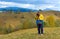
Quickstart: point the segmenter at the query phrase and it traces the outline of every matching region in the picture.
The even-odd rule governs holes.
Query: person
[[[43,14],[38,11],[37,15],[36,13],[36,19],[35,17],[36,21],[36,22],[38,30],[38,34],[43,34],[43,32],[44,20],[43,22],[44,18]]]

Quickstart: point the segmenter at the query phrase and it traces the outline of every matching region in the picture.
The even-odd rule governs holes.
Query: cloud
[[[41,4],[40,8],[43,9],[49,8],[53,10],[59,10],[60,12],[60,0],[41,0],[41,3],[40,6]]]
[[[22,4],[11,2],[0,2],[1,5],[12,6],[23,7],[24,6],[25,7],[29,7],[31,5],[29,4]]]
[[[36,10],[48,8],[54,7],[54,6],[47,4],[49,5],[43,4],[44,5],[40,5],[28,4],[24,4],[12,2],[6,2],[2,1],[4,2],[0,2],[1,7],[0,8],[3,7],[1,8],[8,7],[19,7],[32,9],[38,9]],[[48,6],[49,6],[50,7],[48,7]]]
[[[4,5],[1,6],[0,4],[0,8],[4,8],[8,6],[2,6]]]
[[[34,10],[35,5],[31,4],[24,4],[12,2],[3,2],[5,1],[1,2],[0,0],[0,7],[1,5],[0,9],[1,7],[4,8],[4,6],[7,7],[17,7],[28,8],[33,8]]]
[[[10,2],[0,1],[0,8],[11,7],[19,7],[26,8],[39,10],[40,9],[45,10],[43,9],[49,8],[55,10],[60,10],[60,1],[58,0],[59,1],[55,0],[28,0],[30,1],[27,0],[22,0],[22,2],[23,3],[12,2]],[[25,2],[24,4],[23,1],[25,1]],[[17,1],[18,1],[19,0],[17,0]],[[20,0],[20,2],[21,2],[21,1]],[[30,2],[31,2],[31,3],[30,4]]]
[[[49,8],[53,8],[54,6],[49,5],[49,7],[47,5],[45,6],[40,6],[39,9],[45,10],[43,9]]]

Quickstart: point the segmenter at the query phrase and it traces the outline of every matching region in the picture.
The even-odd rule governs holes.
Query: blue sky
[[[55,10],[59,10],[60,12],[60,0],[0,0],[0,8],[11,7],[20,7],[24,8],[35,9],[39,10],[40,9],[45,10],[43,9],[49,8]]]

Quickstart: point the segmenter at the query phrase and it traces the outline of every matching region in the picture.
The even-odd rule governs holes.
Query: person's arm
[[[35,20],[38,20],[40,18],[37,16],[36,15]]]

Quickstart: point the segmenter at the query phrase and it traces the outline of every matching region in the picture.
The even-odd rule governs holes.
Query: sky
[[[0,0],[0,8],[11,7],[15,7],[26,8],[38,10],[41,9],[43,10],[47,8],[54,10],[59,10],[60,12],[60,0]]]

